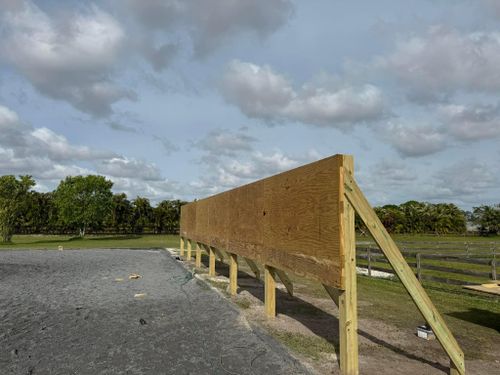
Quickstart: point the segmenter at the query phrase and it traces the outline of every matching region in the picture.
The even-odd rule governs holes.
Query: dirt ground
[[[206,280],[223,292],[222,294],[239,306],[245,317],[249,322],[260,325],[290,348],[293,354],[316,374],[339,374],[338,356],[338,309],[330,299],[317,298],[304,291],[305,287],[299,284],[295,284],[294,297],[289,296],[283,284],[278,284],[277,297],[277,317],[273,319],[266,319],[263,305],[264,297],[264,285],[247,271],[238,272],[238,293],[236,297],[230,297],[226,294],[228,269],[226,264],[217,261],[217,272],[221,275],[214,279],[207,276],[205,268],[200,271],[199,277]],[[360,317],[359,324],[359,358],[360,374],[375,374],[440,375],[449,373],[449,360],[437,340],[429,341],[418,338],[414,331],[405,331],[377,320]],[[466,358],[466,369],[468,374],[500,374],[500,356],[497,360],[471,360]],[[491,358],[497,357],[499,348],[484,348],[485,354]],[[369,302],[359,301],[359,309],[370,309]],[[192,269],[194,264],[186,262],[186,266]]]
[[[261,329],[250,325],[238,309],[204,283],[194,278],[167,251],[131,250],[92,250],[38,251],[0,251],[0,374],[255,374],[304,374],[310,372],[283,347]],[[128,280],[132,273],[141,274],[141,279]]]

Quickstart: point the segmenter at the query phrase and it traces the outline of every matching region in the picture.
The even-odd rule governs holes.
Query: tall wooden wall
[[[340,218],[344,197],[341,171],[345,156],[337,155],[207,198],[183,206],[181,210],[181,236],[204,244],[229,251],[233,253],[282,270],[311,278],[325,284],[342,289],[344,285],[343,274],[343,242],[341,238],[342,223]]]

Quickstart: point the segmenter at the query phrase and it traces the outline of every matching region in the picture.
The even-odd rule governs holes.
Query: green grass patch
[[[335,353],[335,345],[323,338],[316,336],[312,336],[289,332],[286,331],[270,330],[270,332],[276,339],[296,353],[300,354],[315,360],[321,359],[322,352],[328,354]]]
[[[179,247],[179,237],[175,235],[89,235],[84,238],[64,235],[15,235],[11,243],[6,244],[0,243],[0,250],[5,249],[32,249],[51,250],[58,249],[58,246],[62,246],[66,249],[108,248],[154,248]]]
[[[423,283],[427,293],[464,349],[467,358],[484,358],[484,348],[497,347],[500,330],[500,299],[483,295],[460,292],[457,288],[454,293],[449,289],[443,289],[443,284],[439,284],[441,289],[428,288],[427,283]],[[380,320],[406,330],[414,331],[418,325],[422,324],[424,320],[404,288],[400,282],[358,276],[359,300],[370,302],[365,306],[360,303],[359,316]]]

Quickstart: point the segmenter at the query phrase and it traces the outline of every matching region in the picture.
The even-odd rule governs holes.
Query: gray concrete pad
[[[200,281],[192,278],[166,251],[134,250],[92,250],[38,251],[0,251],[0,374],[303,374],[308,372],[277,343],[259,329],[250,327],[235,308],[227,301]],[[143,277],[134,281],[128,278],[131,273],[138,273]],[[137,294],[146,294],[142,297],[133,297]]]

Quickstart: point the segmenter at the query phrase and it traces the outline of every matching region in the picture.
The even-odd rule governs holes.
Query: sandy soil
[[[284,349],[260,329],[252,328],[233,305],[188,273],[166,251],[130,250],[74,250],[70,251],[0,251],[0,374],[300,374],[307,373],[306,369]],[[138,272],[143,278],[129,281],[128,275]]]

